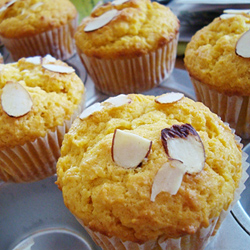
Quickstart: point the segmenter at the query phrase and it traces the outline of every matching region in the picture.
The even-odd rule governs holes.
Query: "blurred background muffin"
[[[74,38],[73,37],[78,23],[78,16],[76,8],[70,0],[28,0],[24,1],[16,0],[11,1],[4,1],[5,3],[1,2],[0,11],[0,38],[5,46],[11,54],[12,58],[16,61],[22,57],[26,57],[38,55],[43,56],[50,54],[58,59],[65,60],[71,57],[75,52]]]
[[[57,159],[60,155],[60,149],[64,134],[67,132],[72,122],[75,118],[83,109],[85,103],[84,90],[84,86],[80,78],[75,74],[74,69],[61,61],[49,56],[44,57],[36,56],[37,57],[22,58],[18,62],[0,65],[0,98],[1,102],[0,107],[0,179],[6,182],[30,182],[39,180],[55,174],[56,170],[56,163]]]
[[[246,32],[250,29],[250,19],[249,10],[226,10],[224,14],[217,18],[208,25],[197,32],[188,44],[185,53],[184,63],[195,89],[197,100],[202,102],[221,117],[223,121],[227,122],[235,129],[237,134],[246,139],[250,138],[250,85],[250,73],[249,68],[250,58],[244,51],[242,55],[239,51],[244,50],[249,51],[250,47],[250,39],[246,37],[246,43],[239,42],[239,39],[244,36]]]
[[[75,40],[78,53],[84,65],[98,90],[110,95],[122,93],[141,92],[153,88],[169,77],[174,67],[176,56],[177,45],[179,32],[179,21],[169,8],[155,2],[148,0],[129,0],[125,1],[114,1],[99,5],[93,10],[90,16],[83,19],[75,34]]]
[[[141,249],[179,249],[183,250],[198,249],[204,249],[209,239],[216,231],[234,203],[239,199],[239,194],[243,191],[247,165],[244,157],[242,162],[242,151],[238,139],[224,123],[203,104],[184,97],[178,93],[169,93],[159,97],[130,94],[113,97],[89,107],[75,120],[69,132],[65,135],[62,147],[62,152],[57,164],[57,184],[62,191],[65,204],[89,233],[97,244],[105,250],[116,249],[130,250]]]

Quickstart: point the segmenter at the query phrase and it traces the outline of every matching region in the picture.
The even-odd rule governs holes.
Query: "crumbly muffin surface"
[[[73,124],[69,132],[65,137],[61,152],[61,156],[57,164],[57,173],[58,177],[57,184],[62,190],[65,204],[87,227],[111,237],[115,235],[125,241],[129,240],[141,243],[165,235],[169,237],[178,237],[188,234],[193,234],[201,227],[208,227],[210,219],[218,216],[223,209],[227,209],[234,196],[234,191],[238,185],[241,174],[241,150],[229,128],[215,115],[210,112],[204,105],[185,98],[173,104],[159,104],[154,101],[155,96],[129,95],[133,102],[119,107],[108,106],[103,109],[82,120],[77,118]],[[196,174],[185,174],[181,186],[176,195],[171,195],[166,192],[161,192],[156,198],[155,203],[150,200],[152,184],[156,173],[168,159],[161,142],[160,135],[161,130],[170,127],[175,124],[184,124],[189,123],[196,129],[204,145],[206,156],[206,162],[203,170]],[[134,133],[148,139],[152,140],[152,148],[147,160],[142,162],[140,166],[134,169],[127,169],[120,167],[112,160],[111,151],[113,133],[116,128]]]
[[[115,6],[110,3],[103,5],[92,12],[91,16],[83,19],[75,35],[76,45],[84,54],[98,58],[115,58],[130,57],[142,55],[159,48],[175,38],[179,30],[179,22],[176,16],[172,13],[170,9],[153,1],[152,3],[148,0],[131,0],[120,5]],[[89,32],[85,32],[84,29],[88,23],[92,21],[96,17],[98,17],[112,9],[118,9],[118,14],[108,24],[94,31]]]
[[[249,67],[250,59],[236,55],[235,50],[237,41],[243,33],[249,30],[250,26],[250,15],[242,15],[244,14],[225,19],[217,18],[207,26],[197,32],[192,38],[186,49],[184,58],[185,66],[191,76],[215,89],[220,92],[230,95],[235,95],[250,96],[250,91],[249,84],[250,74]]]
[[[27,62],[25,58],[21,58],[17,63],[3,64],[0,65],[0,96],[1,96],[3,88],[7,82],[18,82],[28,91],[32,99],[33,103],[32,110],[25,115],[18,117],[12,117],[7,115],[0,103],[0,148],[10,147],[23,144],[27,141],[32,141],[39,137],[45,136],[48,131],[53,130],[58,126],[63,125],[65,120],[69,120],[83,100],[84,86],[81,80],[74,72],[69,74],[54,72],[48,70],[39,65]],[[51,64],[66,65],[62,61],[58,60]]]
[[[74,5],[68,0],[17,0],[14,4],[10,6],[4,11],[0,12],[0,35],[7,38],[22,38],[22,37],[35,35],[52,29],[57,28],[65,24],[70,20],[74,19],[77,15],[77,11]],[[3,0],[0,7],[3,6],[3,2],[8,2]]]

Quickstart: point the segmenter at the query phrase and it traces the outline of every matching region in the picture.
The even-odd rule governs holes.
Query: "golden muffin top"
[[[28,141],[34,141],[36,138],[45,136],[48,131],[53,130],[58,126],[63,125],[65,120],[70,120],[73,114],[77,111],[83,100],[84,86],[81,80],[73,71],[73,69],[66,64],[50,56],[43,57],[43,63],[38,55],[37,57],[23,58],[14,63],[4,64],[0,64],[0,148],[11,147],[17,145],[21,145]],[[21,111],[26,108],[25,112]]]
[[[74,5],[68,0],[17,0],[7,1],[8,0],[0,2],[0,35],[7,38],[22,38],[22,37],[35,35],[61,26],[66,24],[69,20],[74,19],[77,15],[77,11]],[[14,3],[9,6],[7,4],[12,2]]]
[[[155,2],[151,2],[150,0],[129,0],[119,4],[115,4],[116,1],[106,3],[94,9],[89,17],[84,18],[78,28],[75,37],[77,47],[86,55],[101,58],[115,58],[139,56],[154,50],[167,44],[177,36],[179,29],[179,21],[169,8]]]
[[[65,204],[74,215],[83,221],[84,225],[108,236],[117,236],[125,241],[133,241],[141,243],[165,235],[169,237],[178,237],[188,234],[193,234],[201,227],[208,227],[210,219],[218,216],[223,209],[227,209],[234,198],[234,191],[238,186],[242,170],[242,154],[241,147],[236,141],[229,127],[223,123],[220,119],[201,103],[195,102],[188,98],[184,97],[168,102],[164,102],[165,95],[159,97],[132,94],[118,96],[119,101],[111,98],[100,104],[96,104],[85,110],[74,122],[69,132],[65,136],[57,166],[57,184],[62,191]],[[186,159],[196,159],[191,166],[197,170],[186,170],[181,174],[173,170],[176,176],[183,177],[178,186],[171,176],[169,182],[163,181],[168,187],[161,187],[159,179],[168,176],[168,171],[164,173],[164,169],[175,169],[172,163],[174,159],[181,164],[181,171],[187,166]],[[134,166],[129,165],[134,157],[138,157],[141,152],[140,145],[149,145],[148,153],[143,155],[146,157]],[[167,134],[170,138],[167,145],[171,145],[171,137],[175,140],[171,147],[165,145]],[[173,128],[180,128],[177,133],[172,132]],[[123,147],[124,143],[131,146]]]
[[[232,17],[224,15],[217,18],[211,23],[197,32],[188,44],[185,53],[185,59],[184,57],[185,66],[191,76],[217,90],[217,91],[225,93],[229,95],[241,95],[250,96],[250,90],[249,85],[250,73],[249,68],[250,58],[245,58],[236,54],[236,45],[239,39],[244,33],[250,29],[250,15],[241,13],[243,14],[232,15]]]

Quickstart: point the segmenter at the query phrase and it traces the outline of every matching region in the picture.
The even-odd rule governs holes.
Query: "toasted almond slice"
[[[111,151],[113,161],[119,166],[125,168],[136,168],[148,155],[151,149],[152,143],[152,141],[135,134],[118,129],[116,129],[113,136]]]
[[[204,168],[205,162],[205,150],[202,142],[200,137],[194,128],[189,124],[184,124],[182,125],[174,125],[170,128],[163,129],[161,132],[161,137],[163,146],[166,152],[169,157],[181,161],[187,168],[187,172],[191,174],[200,172]]]
[[[128,95],[122,94],[119,95],[114,97],[112,97],[108,98],[105,102],[104,100],[105,103],[109,103],[116,107],[122,106],[123,105],[128,104],[132,102],[131,98],[128,97]]]
[[[154,202],[157,195],[162,192],[167,192],[171,195],[175,195],[178,191],[181,185],[183,177],[186,171],[186,169],[182,162],[178,160],[173,159],[169,159],[169,161],[164,164],[159,170],[156,175],[153,182],[151,194],[151,201],[153,201]]]
[[[176,102],[180,100],[185,96],[183,95],[185,94],[181,93],[169,92],[171,93],[167,93],[160,96],[155,99],[156,102],[161,104],[165,104],[172,103]]]
[[[236,46],[235,53],[239,56],[243,57],[244,58],[250,58],[250,30],[249,30],[244,33],[243,34],[238,40],[236,44]]]
[[[106,12],[102,15],[98,17],[94,18],[85,26],[84,31],[87,32],[93,31],[98,29],[101,28],[107,24],[117,15],[118,11],[119,10],[113,9]]]
[[[1,102],[3,110],[10,116],[13,117],[19,117],[24,115],[31,111],[32,106],[33,104],[32,99],[29,93],[20,83],[16,82],[9,82],[2,88]]]
[[[112,5],[117,6],[115,5],[120,5],[126,2],[131,1],[129,0],[114,0],[112,3]]]
[[[90,106],[84,110],[83,111],[79,116],[79,118],[83,120],[84,119],[88,117],[94,113],[98,111],[100,111],[105,107],[103,106],[98,102]]]
[[[0,9],[0,13],[4,11],[9,7],[14,4],[17,0],[13,0],[11,1],[10,1],[4,4]]]
[[[40,56],[35,56],[33,57],[29,57],[25,58],[25,61],[33,64],[38,65],[42,64],[42,57]]]
[[[47,64],[56,62],[57,59],[53,57],[49,54],[48,54],[42,58],[42,64]]]
[[[56,64],[43,64],[42,67],[50,71],[60,73],[65,73],[69,74],[75,72],[75,69],[71,67],[67,66],[60,65]]]

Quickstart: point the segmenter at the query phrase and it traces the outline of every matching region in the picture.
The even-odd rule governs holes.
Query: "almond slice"
[[[156,175],[153,182],[151,194],[151,201],[153,201],[154,202],[157,195],[162,192],[167,192],[171,195],[175,195],[178,191],[181,185],[183,177],[186,171],[186,169],[181,161],[173,159],[169,159],[169,161],[164,164],[159,170]]]
[[[169,92],[171,93],[167,93],[160,96],[155,99],[155,102],[162,104],[165,104],[172,103],[176,102],[180,100],[185,96],[183,95],[185,94],[181,93]]]
[[[129,2],[131,0],[114,0],[112,3],[112,5],[117,6],[115,5],[120,5],[126,2]]]
[[[42,58],[42,62],[43,64],[47,64],[56,62],[57,59],[53,57],[49,54],[48,54]]]
[[[42,64],[42,57],[40,56],[36,56],[32,57],[29,57],[25,58],[25,61],[31,63],[35,65],[39,65]]]
[[[69,74],[75,72],[75,69],[71,67],[67,66],[60,65],[54,64],[43,64],[42,67],[50,71],[60,73],[65,73]]]
[[[167,155],[171,158],[181,161],[186,167],[186,171],[191,174],[200,172],[204,168],[205,162],[205,150],[202,142],[200,137],[194,128],[189,124],[184,124],[182,125],[174,125],[170,128],[163,129],[161,132],[161,137],[163,146]]]
[[[104,4],[103,1],[101,1],[97,2],[97,3],[93,8],[91,12],[91,14],[97,9]]]
[[[235,14],[226,14],[228,13],[220,15],[220,18],[223,20],[225,20],[233,17],[237,15]]]
[[[103,106],[98,102],[90,106],[84,110],[83,111],[79,116],[79,118],[83,120],[84,119],[88,117],[94,113],[98,111],[100,111],[105,107]]]
[[[120,94],[120,95],[113,97],[108,98],[105,102],[104,100],[105,103],[109,103],[116,107],[122,106],[123,105],[128,104],[132,102],[131,97],[130,99],[127,95],[123,94]]]
[[[14,4],[17,0],[13,0],[11,1],[10,1],[4,4],[0,9],[0,13],[4,11],[9,7]]]
[[[231,14],[249,14],[250,13],[250,9],[226,9],[222,11],[224,12],[222,13]]]
[[[240,56],[244,58],[250,58],[250,30],[249,30],[244,33],[243,34],[238,40],[236,44],[236,46],[235,51],[236,55]]]
[[[250,9],[226,9],[224,10],[222,15],[220,15],[220,18],[226,20],[224,19],[228,19],[237,15],[245,14],[249,14],[250,13]]]
[[[33,105],[32,99],[29,93],[20,83],[16,82],[9,82],[2,88],[1,102],[3,110],[10,116],[13,117],[19,117],[24,115],[31,111],[31,109]]]
[[[106,12],[102,15],[98,17],[94,18],[88,23],[87,24],[84,29],[85,32],[88,32],[96,30],[106,25],[107,24],[117,15],[118,11],[119,10],[113,9]]]
[[[152,141],[135,134],[118,129],[116,129],[113,136],[111,152],[113,161],[119,166],[125,168],[136,168],[148,155],[151,149],[152,143]]]
[[[36,9],[44,4],[43,2],[36,2],[38,3],[34,4],[31,6],[30,7],[31,10],[36,10]]]

